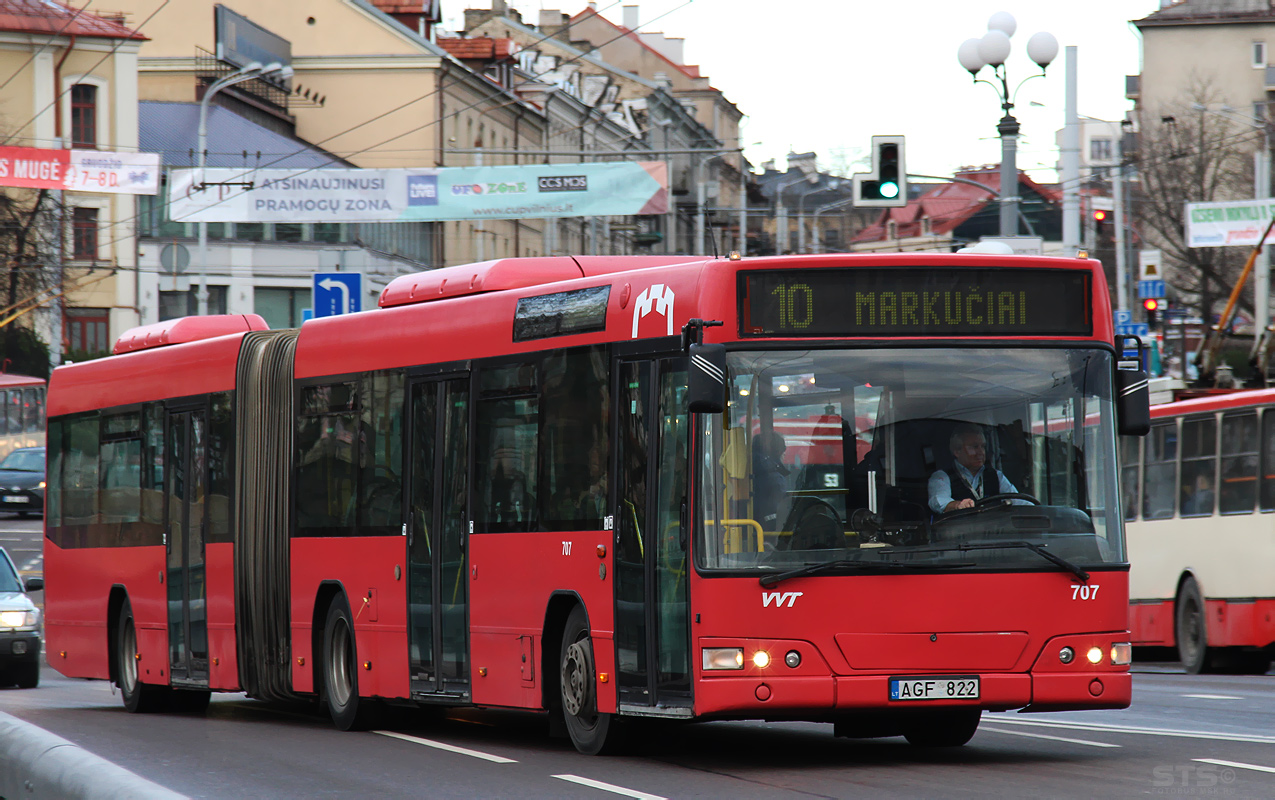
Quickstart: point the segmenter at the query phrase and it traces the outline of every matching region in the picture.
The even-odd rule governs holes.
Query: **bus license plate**
[[[903,701],[953,699],[978,699],[980,695],[980,680],[978,676],[943,676],[945,677],[890,678],[890,701]]]
[[[9,496],[3,496],[3,502],[8,503],[29,503],[29,498],[25,496],[15,496],[11,495]]]

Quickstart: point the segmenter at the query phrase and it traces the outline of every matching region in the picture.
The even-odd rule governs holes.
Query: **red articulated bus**
[[[381,701],[537,710],[561,721],[577,749],[593,754],[613,744],[626,719],[796,719],[834,722],[837,736],[903,736],[920,745],[964,745],[985,711],[1121,708],[1130,702],[1127,566],[1119,502],[1116,438],[1147,416],[1144,374],[1119,370],[1103,272],[1096,261],[959,254],[892,254],[708,259],[694,256],[513,258],[399,277],[382,292],[378,310],[308,321],[298,330],[268,331],[257,316],[185,318],[129,331],[106,359],[58,368],[50,381],[46,615],[49,661],[64,675],[115,680],[130,711],[201,707],[213,690],[266,699],[319,699],[341,729],[365,727]],[[973,431],[983,436],[987,463],[1014,488],[969,486],[977,504],[952,514],[932,511],[931,483],[960,479],[950,442]]]
[[[1152,427],[1146,440],[1130,438],[1120,441],[1125,517],[1129,534],[1132,644],[1139,646],[1175,648],[1187,672],[1267,673],[1275,650],[1275,540],[1270,533],[1275,506],[1275,390],[1263,389],[1218,393],[1152,406]]]

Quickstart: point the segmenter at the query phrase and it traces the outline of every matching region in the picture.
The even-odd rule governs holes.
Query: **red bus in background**
[[[49,492],[45,554],[47,653],[64,675],[115,680],[130,711],[202,707],[212,691],[243,691],[256,699],[319,699],[342,730],[367,726],[381,701],[536,710],[561,721],[577,749],[592,754],[612,745],[626,719],[801,719],[833,722],[837,736],[904,736],[918,745],[964,745],[985,711],[1121,708],[1130,702],[1127,575],[1115,443],[1138,404],[1117,407],[1118,370],[1103,274],[1096,261],[973,255],[898,254],[709,259],[698,256],[502,259],[397,278],[372,312],[307,321],[299,330],[268,331],[258,316],[190,317],[130,331],[109,358],[56,369],[50,383]],[[938,516],[929,509],[929,478],[954,466],[948,441],[962,424],[984,434],[989,460],[1019,491],[984,494],[974,509]]]
[[[1275,503],[1275,390],[1266,389],[1220,393],[1153,406],[1151,432],[1144,438],[1123,438],[1120,443],[1124,505],[1130,547],[1130,624],[1134,646],[1175,648],[1187,672],[1267,673],[1275,651],[1275,541],[1270,534]]]
[[[45,438],[45,404],[46,382],[43,378],[0,372],[0,459],[4,459],[13,449],[44,446]]]

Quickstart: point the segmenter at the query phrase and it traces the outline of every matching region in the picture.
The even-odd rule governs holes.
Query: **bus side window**
[[[1123,512],[1125,521],[1134,521],[1138,518],[1139,490],[1138,475],[1142,441],[1142,437],[1122,436],[1119,440],[1119,449],[1121,468],[1121,484],[1123,496]]]
[[[1255,412],[1225,414],[1222,421],[1221,478],[1219,498],[1219,511],[1224,514],[1235,514],[1252,513],[1256,499],[1258,455],[1257,418]]]
[[[1174,515],[1177,457],[1177,438],[1176,419],[1154,425],[1145,440],[1144,450],[1143,489],[1143,519],[1169,519]]]
[[[1263,411],[1261,430],[1262,434],[1261,443],[1260,486],[1259,496],[1260,510],[1264,512],[1275,511],[1275,408],[1268,408]]]
[[[1217,423],[1213,416],[1184,420],[1182,426],[1182,466],[1180,476],[1180,516],[1207,516],[1213,514],[1216,505],[1215,476],[1217,445]]]

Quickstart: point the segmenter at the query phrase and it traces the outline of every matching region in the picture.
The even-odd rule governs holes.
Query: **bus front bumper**
[[[890,700],[890,675],[848,676],[716,676],[700,681],[696,686],[695,711],[697,716],[724,718],[815,718],[855,710],[909,710],[950,707],[975,707],[990,711],[1021,710],[1025,712],[1126,708],[1131,703],[1132,679],[1127,671],[1096,670],[1062,673],[1002,673],[980,674],[980,690],[978,699],[946,700]]]

